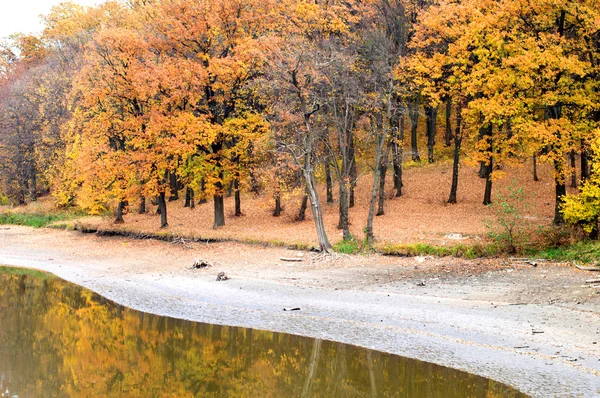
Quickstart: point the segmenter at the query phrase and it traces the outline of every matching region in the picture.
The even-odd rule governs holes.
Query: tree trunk
[[[382,154],[381,162],[379,166],[380,170],[379,188],[378,197],[378,208],[376,216],[384,215],[385,191],[385,181],[387,172],[388,160],[388,156],[389,152],[388,148],[384,145],[385,150],[383,156]]]
[[[380,184],[380,167],[375,167],[374,172],[374,178],[372,191],[368,211],[367,225],[365,229],[367,243],[371,249],[374,247],[374,243],[373,220],[375,212],[375,206],[377,201],[377,197],[378,191]],[[385,138],[385,129],[378,137],[376,157],[376,165],[379,165],[381,163],[383,155],[383,149]]]
[[[448,147],[451,145],[452,135],[451,119],[452,105],[452,99],[448,98],[446,102],[445,125],[445,146]]]
[[[278,192],[275,196],[275,206],[273,214],[274,217],[279,217],[281,214],[282,210],[280,194]]]
[[[425,106],[426,122],[427,141],[428,153],[428,162],[433,164],[434,160],[434,154],[435,140],[437,121],[437,107]]]
[[[353,208],[355,205],[355,189],[357,182],[358,176],[358,172],[357,168],[355,150],[354,135],[352,132],[348,132],[349,140],[348,138],[349,153],[348,158],[350,163],[349,174],[350,183],[349,204],[349,208]]]
[[[581,180],[582,182],[590,178],[590,174],[589,161],[589,157],[584,143],[582,141],[580,157],[581,157],[581,162],[580,166],[581,170]]]
[[[493,158],[490,158],[490,166],[485,168],[487,169],[486,174],[486,180],[484,196],[483,204],[486,205],[490,205],[492,202],[491,196],[492,194],[492,168]]]
[[[409,110],[410,114],[411,126],[411,138],[412,160],[420,163],[420,156],[418,148],[418,138],[417,131],[418,127],[419,111],[419,98],[415,97],[409,104],[410,108]]]
[[[312,213],[318,237],[321,252],[329,253],[333,252],[327,236],[322,216],[322,211],[314,178],[311,168],[304,171],[304,173],[307,185],[307,192],[310,199]]]
[[[195,192],[192,188],[188,188],[190,192],[190,209],[194,209],[195,207]]]
[[[239,180],[235,178],[234,182],[235,198],[235,217],[239,217],[243,215],[241,208],[241,196],[239,184]]]
[[[563,199],[566,195],[566,185],[564,181],[565,178],[564,167],[561,160],[554,160],[555,178],[555,214],[553,222],[556,225],[564,225],[564,218],[561,209],[563,203]]]
[[[138,214],[145,214],[146,212],[146,200],[144,196],[141,196],[140,201],[139,207],[138,210]]]
[[[213,195],[214,207],[214,222],[213,229],[217,229],[217,228],[225,225],[224,204],[224,198],[222,193]]]
[[[171,194],[169,198],[169,201],[175,201],[179,199],[179,185],[176,173],[169,173],[169,180],[170,190]]]
[[[166,196],[164,191],[159,193],[158,204],[160,214],[161,224],[161,228],[165,228],[168,227],[167,216],[167,211]]]
[[[227,197],[231,197],[233,193],[234,183],[233,181],[230,181],[227,186],[226,198]]]
[[[301,205],[295,220],[298,222],[304,221],[306,216],[306,210],[308,206],[308,194],[306,190],[305,192],[302,199]]]
[[[190,192],[191,190],[188,186],[186,189],[185,197],[185,201],[184,208],[188,208],[191,207],[191,197]]]
[[[333,192],[332,182],[331,169],[330,163],[328,159],[327,158],[324,162],[325,175],[326,179],[326,189],[327,203],[334,203]]]
[[[572,150],[571,150],[569,155],[570,165],[571,183],[571,187],[576,189],[577,185],[576,164],[575,152],[576,151]]]
[[[460,152],[462,140],[462,110],[457,106],[456,126],[455,131],[454,142],[453,167],[451,189],[449,198],[448,203],[455,204],[457,203],[457,194],[459,175],[460,156]]]
[[[402,197],[402,190],[403,186],[402,175],[403,149],[405,122],[404,115],[400,115],[399,120],[399,125],[397,130],[393,129],[392,131],[397,131],[398,133],[391,137],[392,149],[392,159],[394,176],[394,189],[396,192],[395,197]]]
[[[339,193],[340,197],[339,202],[339,221],[338,228],[343,230],[343,239],[347,241],[351,240],[351,235],[349,229],[349,212],[348,191],[346,182],[342,181],[339,185]]]
[[[259,179],[257,178],[255,170],[251,168],[250,173],[250,180],[251,184],[250,191],[251,192],[257,195],[260,194],[261,187],[260,184]]]
[[[125,206],[125,202],[124,201],[120,201],[118,204],[114,224],[120,224],[124,223],[123,215],[123,211]]]
[[[533,157],[533,180],[538,183],[539,179],[537,171],[537,154],[534,154]]]

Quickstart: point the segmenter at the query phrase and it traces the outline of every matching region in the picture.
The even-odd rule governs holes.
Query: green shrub
[[[359,253],[362,249],[354,236],[353,236],[348,240],[342,240],[335,244],[333,247],[335,251],[340,253],[347,254],[354,254]]]

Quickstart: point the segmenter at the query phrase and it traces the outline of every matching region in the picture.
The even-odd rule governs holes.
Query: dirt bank
[[[91,289],[121,304],[143,311],[198,321],[273,330],[340,341],[437,363],[482,375],[511,385],[533,396],[600,397],[600,290],[585,281],[600,276],[563,265],[542,263],[535,267],[529,264],[500,260],[470,261],[445,258],[397,258],[377,256],[341,257],[333,261],[321,261],[312,254],[281,249],[233,244],[178,244],[99,237],[64,231],[40,230],[12,226],[0,228],[0,263],[42,269]],[[195,257],[216,263],[213,267],[200,270],[190,269]],[[218,272],[225,272],[232,278],[225,282],[216,282]],[[283,262],[280,257],[298,257],[302,262]],[[299,307],[301,311],[285,312],[287,307]]]

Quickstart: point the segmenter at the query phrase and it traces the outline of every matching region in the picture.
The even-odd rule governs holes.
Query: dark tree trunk
[[[239,184],[239,180],[235,178],[234,182],[235,198],[235,217],[239,217],[243,215],[241,208],[241,196]]]
[[[141,196],[138,210],[138,214],[145,214],[146,212],[146,200],[144,196]]]
[[[160,214],[161,224],[161,228],[165,228],[168,227],[167,216],[167,210],[166,197],[165,192],[160,192],[158,200],[158,205]]]
[[[428,155],[428,162],[433,164],[434,160],[434,155],[435,139],[437,123],[437,108],[429,106],[425,106],[426,124],[427,139]]]
[[[589,179],[590,175],[589,160],[589,156],[586,149],[582,141],[581,152],[581,166],[580,164],[581,172],[580,170],[581,176],[581,180],[582,182],[588,179]]]
[[[175,201],[179,199],[179,184],[178,179],[176,173],[169,173],[169,180],[170,190],[171,194],[169,198],[169,201]]]
[[[374,242],[373,217],[375,213],[375,207],[377,199],[377,196],[380,184],[380,167],[375,167],[374,176],[373,187],[369,204],[368,212],[367,225],[365,229],[366,239],[368,244],[371,249],[374,247]],[[385,131],[379,135],[378,139],[376,157],[376,165],[380,165],[383,155],[383,149],[385,138]]]
[[[326,179],[326,189],[327,203],[334,203],[333,192],[332,182],[331,169],[330,163],[328,159],[327,158],[324,162],[325,175]]]
[[[384,153],[382,154],[381,161],[379,166],[380,172],[379,184],[378,201],[378,209],[375,216],[380,216],[386,214],[384,213],[385,195],[385,181],[387,172],[389,148],[384,147]]]
[[[33,202],[37,200],[37,175],[35,163],[33,160],[30,162],[29,175],[29,199]]]
[[[419,98],[415,97],[409,104],[409,109],[411,124],[411,142],[412,156],[412,160],[418,162],[420,161],[420,156],[418,148],[418,138],[417,131],[418,127],[419,111]]]
[[[213,196],[214,206],[214,220],[213,229],[217,229],[217,228],[225,225],[224,202],[224,198],[222,194],[216,194]]]
[[[554,160],[555,178],[555,214],[553,222],[556,225],[564,225],[564,218],[561,209],[563,203],[563,199],[566,195],[566,185],[564,181],[565,177],[565,172],[564,167],[561,160]]]
[[[571,150],[569,154],[570,167],[571,181],[571,187],[576,189],[577,185],[576,164],[576,160],[575,156],[576,154],[574,150]]]
[[[186,189],[185,195],[185,199],[184,208],[188,208],[191,207],[191,194],[190,192],[191,190],[188,186]]]
[[[533,157],[533,180],[538,183],[539,179],[537,171],[537,154],[534,154]]]
[[[231,197],[233,193],[234,183],[233,181],[230,181],[228,184],[227,188],[226,197]]]
[[[454,142],[453,165],[452,178],[451,189],[449,198],[448,203],[454,204],[457,203],[457,195],[459,175],[460,157],[460,152],[462,140],[462,110],[457,106],[456,126],[455,131]]]
[[[125,201],[120,201],[118,204],[117,208],[116,213],[114,224],[120,224],[124,223],[123,212],[126,204]]]
[[[393,129],[392,132],[397,132],[391,137],[392,153],[392,159],[394,176],[394,189],[396,192],[395,197],[402,197],[402,190],[403,186],[402,175],[403,147],[405,123],[404,115],[400,115],[399,120],[399,124],[398,129]]]
[[[490,166],[486,168],[486,180],[484,196],[483,204],[488,205],[492,203],[492,198],[491,200],[492,192],[492,171],[491,173],[492,168],[493,158],[490,158]]]
[[[340,197],[339,202],[339,221],[338,228],[343,230],[343,239],[347,241],[351,239],[351,235],[349,229],[349,210],[348,191],[346,183],[340,181],[339,188],[339,193]]]
[[[589,234],[589,238],[592,240],[598,240],[599,238],[599,230],[598,226],[599,216],[597,216],[596,215],[595,220],[592,230]]]
[[[353,208],[355,205],[355,188],[357,183],[358,175],[355,150],[354,136],[352,132],[348,132],[349,139],[348,140],[349,152],[348,157],[350,164],[349,177],[350,181],[349,204],[349,208]]]
[[[308,198],[308,193],[305,191],[298,213],[295,220],[298,221],[304,221],[306,216],[306,210],[308,206],[308,202],[309,196]]]
[[[278,217],[281,215],[282,211],[281,200],[280,195],[281,194],[277,193],[274,198],[275,200],[275,206],[273,214],[273,216]]]
[[[451,117],[452,107],[452,99],[448,98],[446,102],[445,122],[445,146],[448,147],[451,145],[452,135]]]

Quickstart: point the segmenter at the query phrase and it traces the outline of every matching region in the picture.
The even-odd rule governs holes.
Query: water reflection
[[[0,384],[2,396],[21,397],[87,396],[128,397],[380,397],[522,397],[520,393],[493,381],[435,365],[331,342],[269,332],[196,323],[142,313],[118,306],[87,290],[45,274],[0,267]]]

